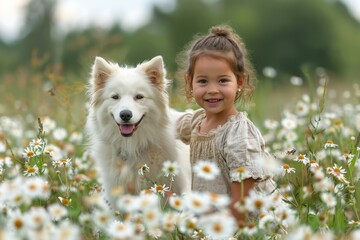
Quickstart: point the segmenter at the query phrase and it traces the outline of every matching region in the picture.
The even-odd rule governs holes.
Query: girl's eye
[[[117,94],[115,94],[111,96],[112,99],[117,100],[119,99],[119,95]]]
[[[137,94],[135,97],[136,100],[139,100],[144,98],[144,96],[140,94]]]
[[[197,80],[197,83],[202,84],[206,84],[207,82],[207,80],[205,79],[201,79]]]
[[[231,81],[228,79],[220,79],[219,82],[221,83],[225,83]]]

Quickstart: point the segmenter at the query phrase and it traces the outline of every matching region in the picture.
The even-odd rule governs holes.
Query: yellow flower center
[[[161,185],[156,185],[156,188],[154,188],[158,191],[160,191],[164,190],[163,186]]]
[[[238,167],[236,170],[237,173],[241,174],[245,173],[245,168],[243,167]]]
[[[217,223],[217,225],[216,223],[213,227],[214,232],[222,232],[223,230],[223,229],[222,225]]]
[[[284,169],[288,170],[290,167],[288,164],[284,164],[283,166],[283,170]]]
[[[34,156],[34,152],[32,151],[28,151],[27,153],[27,157],[31,157]]]
[[[211,171],[211,167],[207,165],[205,166],[203,166],[202,170],[207,173],[210,173]]]
[[[15,219],[14,224],[15,228],[19,229],[23,227],[24,224],[22,220],[20,219]]]

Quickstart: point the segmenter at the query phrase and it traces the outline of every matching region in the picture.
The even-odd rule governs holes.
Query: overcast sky
[[[175,6],[176,0],[100,0],[58,0],[58,4],[55,13],[55,17],[58,30],[64,32],[77,28],[84,28],[92,24],[105,27],[111,25],[115,22],[119,23],[124,29],[133,29],[146,23],[151,17],[150,7],[156,5],[166,10],[171,11]],[[7,41],[12,41],[18,36],[24,23],[24,6],[31,0],[0,0],[0,39]],[[360,0],[341,0],[346,3],[353,14],[360,22]]]

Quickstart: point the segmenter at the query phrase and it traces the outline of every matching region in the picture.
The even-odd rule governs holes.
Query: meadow
[[[261,75],[253,106],[247,109],[252,119],[261,130],[267,144],[267,148],[277,161],[266,166],[273,172],[277,188],[271,195],[252,194],[244,201],[239,202],[238,207],[248,218],[243,222],[236,222],[228,213],[226,207],[229,201],[228,197],[210,193],[191,193],[183,196],[173,195],[168,197],[166,193],[170,187],[157,183],[137,196],[122,194],[120,189],[117,209],[111,211],[101,197],[102,188],[92,161],[86,151],[86,136],[83,129],[88,105],[86,95],[86,78],[69,81],[69,77],[64,74],[44,71],[37,68],[39,60],[35,59],[30,68],[20,68],[12,74],[8,74],[1,80],[0,125],[0,239],[203,239],[360,239],[360,162],[359,158],[360,144],[360,85],[356,83],[339,86],[322,70],[307,78],[291,77],[286,87],[275,84],[274,80],[277,76],[268,69]],[[171,104],[174,108],[182,110],[193,106],[185,105],[185,99],[175,91],[170,91]],[[171,172],[165,165],[162,174],[170,177],[179,171],[174,165]],[[239,181],[247,174],[239,169]],[[143,171],[152,169],[139,168],[139,175]]]

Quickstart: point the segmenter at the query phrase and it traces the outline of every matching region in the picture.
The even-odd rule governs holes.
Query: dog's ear
[[[108,78],[109,78],[113,70],[112,65],[109,63],[104,59],[100,57],[96,57],[95,60],[92,70],[92,78],[93,84],[95,88],[95,91],[99,89],[100,87],[101,89]]]
[[[165,86],[165,80],[164,80],[166,73],[162,56],[156,56],[147,62],[140,64],[139,67],[143,69],[146,74],[151,82],[156,86],[160,88],[164,88]]]

